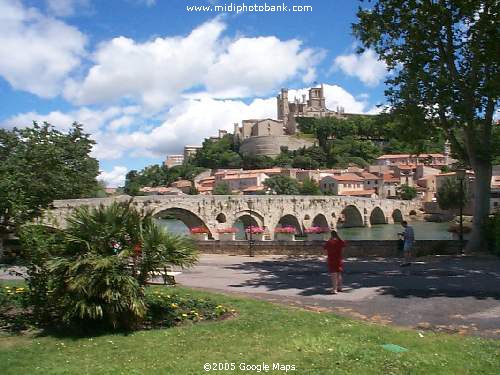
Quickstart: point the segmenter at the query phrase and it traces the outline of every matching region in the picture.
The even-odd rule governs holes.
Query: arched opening
[[[302,228],[298,220],[294,215],[288,214],[281,217],[276,226],[277,227],[283,227],[290,226],[294,227],[298,236],[302,235]]]
[[[356,206],[352,205],[347,205],[342,212],[342,219],[341,224],[343,228],[356,227],[363,227],[364,225],[362,216],[360,212]]]
[[[165,228],[170,232],[178,234],[189,234],[191,229],[195,227],[206,227],[209,233],[209,237],[213,239],[212,234],[205,223],[195,214],[188,210],[180,208],[170,208],[165,210],[161,211],[155,215],[155,217],[158,223]]]
[[[238,231],[236,234],[236,240],[247,240],[245,231],[247,227],[254,226],[259,226],[257,219],[249,214],[245,214],[240,216],[236,219],[236,220],[233,226],[234,227],[238,229]]]
[[[312,223],[312,226],[319,227],[329,227],[329,225],[325,215],[321,214],[319,214],[315,216]]]
[[[417,214],[418,213],[414,210],[411,210],[409,213],[410,216],[416,216]]]
[[[395,209],[392,213],[392,216],[393,220],[395,223],[399,223],[403,221],[403,216],[400,210],[399,209]]]
[[[375,207],[372,211],[370,215],[370,223],[371,225],[382,224],[386,224],[386,220],[385,215],[381,208],[379,207]]]
[[[217,222],[220,223],[226,223],[226,217],[224,213],[219,213],[216,217]]]

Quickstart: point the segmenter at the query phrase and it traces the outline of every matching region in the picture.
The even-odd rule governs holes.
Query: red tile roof
[[[337,175],[330,175],[329,177],[338,181],[363,181],[363,178],[357,175],[350,173],[345,173],[347,174]]]

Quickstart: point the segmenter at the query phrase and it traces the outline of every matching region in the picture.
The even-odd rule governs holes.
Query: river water
[[[342,238],[348,240],[393,240],[398,238],[397,235],[403,229],[400,224],[383,224],[379,225],[375,225],[370,228],[365,227],[345,228],[339,228],[338,231]],[[413,221],[408,224],[414,228],[415,236],[416,240],[443,240],[452,239],[452,234],[447,231],[450,223],[434,223],[422,221]],[[157,219],[158,223],[163,226],[169,231],[178,234],[189,234],[189,229],[183,222],[175,219]],[[236,239],[244,239],[243,223],[236,223],[235,227],[239,228],[239,233],[237,233]]]

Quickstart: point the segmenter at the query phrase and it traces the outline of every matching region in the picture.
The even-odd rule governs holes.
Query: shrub
[[[250,226],[245,229],[246,234],[247,233],[256,234],[264,233],[264,228],[256,226]]]
[[[326,233],[330,232],[330,228],[328,227],[324,227],[315,226],[305,229],[305,233],[314,233],[312,234]]]
[[[494,215],[490,216],[487,223],[484,228],[484,235],[486,239],[488,247],[488,250],[497,255],[500,256],[500,213],[496,212]]]
[[[194,227],[190,229],[190,232],[193,234],[198,234],[209,233],[208,229],[205,227]]]
[[[217,229],[217,233],[221,234],[228,233],[237,233],[239,229],[232,227],[228,228],[221,228]]]
[[[151,212],[140,212],[128,202],[115,203],[107,207],[101,206],[96,208],[80,207],[67,220],[68,224],[66,229],[52,232],[40,232],[40,227],[26,228],[22,237],[30,259],[28,283],[36,305],[45,302],[45,316],[51,315],[71,325],[79,325],[83,322],[86,327],[128,329],[136,327],[145,317],[144,287],[152,271],[163,272],[165,266],[171,264],[187,268],[196,262],[197,256],[193,243],[189,238],[169,234],[155,224]],[[36,237],[29,237],[34,233]]]
[[[178,295],[174,293],[170,295],[169,291],[161,290],[153,290],[146,294],[147,313],[146,318],[146,324],[148,328],[169,327],[181,324],[187,322],[194,322],[219,319],[223,316],[235,312],[227,307],[216,303],[210,300],[198,298],[193,298],[188,295],[184,297]]]

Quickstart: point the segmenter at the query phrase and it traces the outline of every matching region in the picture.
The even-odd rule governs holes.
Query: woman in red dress
[[[327,258],[328,268],[331,278],[332,283],[332,287],[331,294],[336,294],[342,291],[342,283],[343,261],[343,249],[346,245],[346,242],[341,239],[336,231],[332,229],[331,234],[331,238],[325,243],[324,248],[327,253]]]

